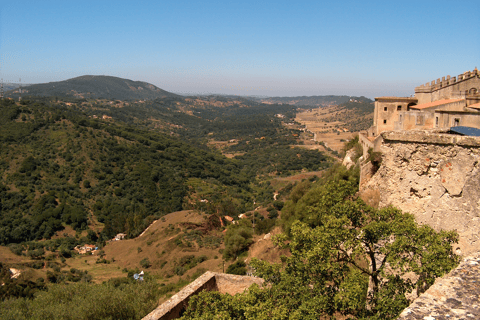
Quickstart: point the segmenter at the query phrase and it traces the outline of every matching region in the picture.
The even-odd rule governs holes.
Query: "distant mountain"
[[[322,106],[324,107],[328,106],[337,105],[349,102],[361,102],[368,103],[373,101],[365,97],[344,96],[328,95],[325,96],[308,96],[286,97],[280,97],[258,98],[252,98],[255,100],[263,103],[274,104],[287,104],[297,106],[307,106],[318,107]]]
[[[4,92],[11,90],[13,90],[19,87],[21,85],[17,83],[3,83],[3,88]]]
[[[152,100],[157,98],[174,97],[178,97],[178,95],[163,90],[149,83],[140,81],[136,81],[110,76],[101,76],[86,75],[62,81],[31,85],[23,87],[22,91],[22,95],[29,96],[57,96],[62,97],[67,96],[71,96],[79,98],[99,98],[125,100],[140,100],[138,99]],[[5,94],[10,97],[18,97],[19,94],[18,89],[16,89]]]

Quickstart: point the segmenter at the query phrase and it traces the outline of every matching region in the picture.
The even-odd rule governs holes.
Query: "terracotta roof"
[[[477,104],[474,104],[467,106],[469,108],[480,109],[480,103],[475,103]]]
[[[445,100],[440,100],[428,103],[412,106],[409,108],[414,109],[424,109],[438,106],[451,103],[456,102],[463,100],[464,99],[443,99]]]

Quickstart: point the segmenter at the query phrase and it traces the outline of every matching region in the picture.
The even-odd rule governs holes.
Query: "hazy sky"
[[[163,89],[178,93],[208,93],[279,96],[320,95],[332,94],[376,96],[413,94],[414,87],[446,75],[455,76],[480,65],[480,1],[417,1],[260,1],[226,1],[138,1],[77,0],[47,1],[0,0],[0,76],[6,81],[29,83],[59,81],[87,74],[108,75],[149,82]]]

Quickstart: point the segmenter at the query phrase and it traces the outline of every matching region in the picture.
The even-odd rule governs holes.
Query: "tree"
[[[246,219],[242,219],[236,224],[229,225],[224,239],[225,243],[225,249],[223,255],[224,259],[233,259],[237,257],[242,253],[248,250],[249,246],[253,243],[252,237],[253,233],[250,221]]]
[[[452,231],[435,232],[430,226],[418,226],[411,214],[403,213],[392,206],[379,210],[367,206],[359,199],[339,203],[320,219],[318,227],[311,228],[303,222],[297,221],[292,226],[290,240],[285,234],[278,237],[276,241],[281,247],[289,249],[291,255],[284,259],[284,265],[282,269],[257,260],[252,261],[252,265],[257,271],[257,275],[268,279],[272,286],[270,290],[283,292],[289,286],[303,292],[303,298],[296,301],[295,310],[305,310],[304,318],[309,315],[322,316],[340,314],[357,317],[369,317],[373,319],[393,319],[410,303],[405,295],[415,290],[419,293],[424,291],[440,276],[452,269],[458,262],[458,257],[452,252],[452,244],[457,241],[457,234]],[[406,273],[414,273],[416,277],[406,277]]]
[[[240,260],[237,261],[229,266],[228,267],[226,271],[226,273],[230,274],[239,275],[245,275],[247,272],[246,264],[244,261]]]
[[[200,295],[186,314],[185,319],[195,318],[202,314],[202,307],[206,313],[221,310],[225,318],[246,319],[311,319],[344,317],[351,319],[394,319],[410,302],[407,298],[407,292],[422,293],[440,276],[451,270],[458,262],[458,257],[453,253],[452,244],[458,241],[458,235],[453,231],[443,231],[437,232],[430,227],[417,225],[413,216],[390,206],[379,210],[368,206],[360,199],[355,197],[355,180],[350,179],[349,175],[339,174],[324,184],[310,189],[294,202],[287,203],[287,232],[274,238],[277,245],[290,251],[290,255],[282,257],[282,264],[273,264],[253,258],[249,266],[254,268],[256,275],[265,279],[266,283],[263,288],[253,287],[240,297],[220,299],[222,306],[212,302],[213,295],[208,295],[209,303],[208,307]]]
[[[151,264],[148,258],[145,258],[141,260],[140,263],[141,267],[144,268],[148,268],[152,265]]]

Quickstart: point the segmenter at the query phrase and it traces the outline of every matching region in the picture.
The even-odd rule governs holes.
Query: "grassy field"
[[[338,152],[342,150],[345,141],[350,139],[354,136],[356,132],[350,132],[346,127],[347,123],[349,119],[344,111],[335,106],[328,107],[312,109],[297,113],[296,121],[306,126],[307,129],[314,134],[314,140],[317,142],[322,142],[329,148]]]

